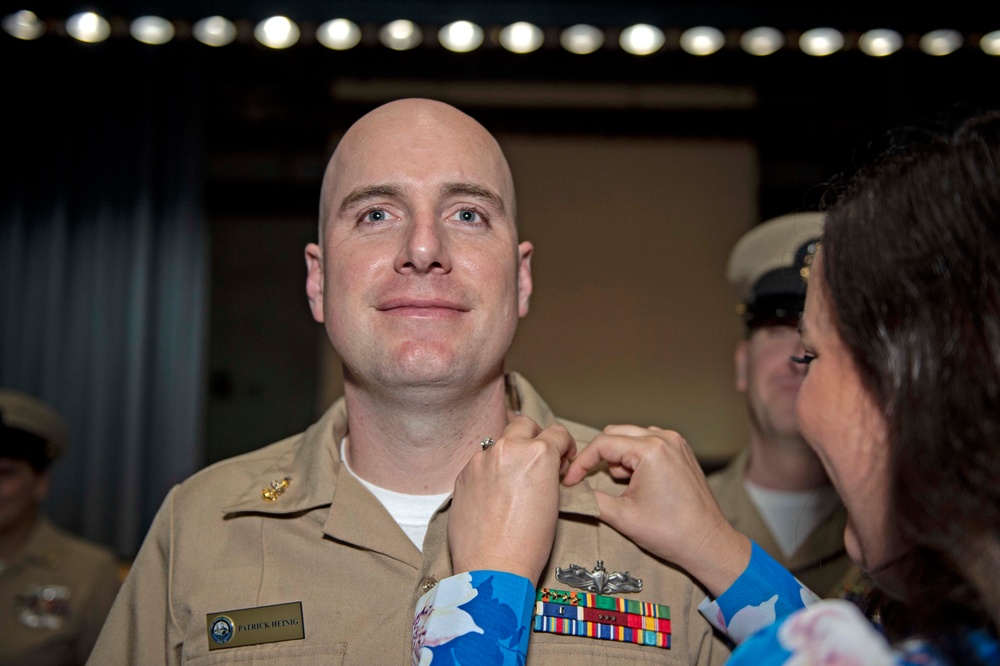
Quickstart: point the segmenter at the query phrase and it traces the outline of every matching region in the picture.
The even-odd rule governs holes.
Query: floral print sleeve
[[[929,643],[919,638],[912,638],[894,646],[890,645],[881,632],[849,601],[834,599],[815,603],[792,614],[750,637],[735,650],[726,666],[809,666],[815,664],[855,666],[943,666],[960,663],[1000,664],[1000,644],[984,630],[966,632],[961,639],[969,652],[969,661],[951,662]]]
[[[412,640],[412,666],[449,666],[461,664],[482,664],[488,666],[524,666],[529,638],[529,629],[535,598],[534,586],[526,578],[501,571],[473,571],[452,576],[441,581],[418,600],[413,623]]]
[[[771,625],[794,612],[820,599],[756,544],[752,542],[752,551],[749,564],[739,578],[721,595],[714,601],[705,600],[699,606],[699,610],[714,627],[728,636],[736,643],[741,643],[754,633]]]
[[[876,666],[943,666],[947,663],[924,641],[914,640],[892,648],[885,638],[852,603],[842,600],[820,600],[754,543],[750,562],[741,576],[716,601],[705,600],[698,608],[711,624],[738,643],[726,666],[808,666],[814,664],[834,664]],[[989,654],[989,649],[1000,655],[996,641],[974,633],[971,645],[980,656]]]
[[[939,664],[938,661],[910,662],[892,649],[884,637],[852,603],[842,600],[825,600],[795,612],[750,637],[735,650],[728,664],[732,666],[751,666],[830,664],[877,666],[899,666],[912,663]]]

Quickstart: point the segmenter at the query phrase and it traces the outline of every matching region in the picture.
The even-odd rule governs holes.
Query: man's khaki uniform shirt
[[[305,433],[209,467],[172,489],[156,517],[93,653],[92,664],[324,664],[410,664],[413,617],[417,599],[439,580],[454,574],[446,539],[450,499],[432,517],[421,554],[379,502],[339,461],[338,444],[348,428],[343,398]],[[695,609],[705,594],[686,575],[646,553],[597,519],[599,512],[590,487],[620,493],[623,488],[603,472],[574,487],[561,489],[560,513],[552,557],[540,584],[566,590],[554,577],[554,568],[578,564],[591,570],[601,558],[608,571],[626,571],[643,580],[643,591],[630,598],[670,605],[674,640],[670,649],[542,633],[531,635],[528,664],[711,664],[723,662],[729,653]],[[305,639],[209,651],[206,614],[301,601]],[[509,406],[546,427],[560,422],[526,381],[514,374],[508,377]],[[580,446],[590,441],[597,431],[563,421]],[[287,488],[271,503],[261,497],[272,481],[288,478]]]
[[[0,666],[63,666],[83,664],[89,655],[119,588],[119,563],[110,551],[57,528],[41,517],[21,553],[0,570]]]
[[[842,598],[859,578],[860,571],[849,558],[844,548],[843,538],[847,517],[845,508],[841,505],[817,526],[791,557],[785,556],[745,489],[744,482],[750,449],[744,449],[724,468],[708,477],[709,484],[726,518],[735,528],[749,537],[811,590],[823,597]]]

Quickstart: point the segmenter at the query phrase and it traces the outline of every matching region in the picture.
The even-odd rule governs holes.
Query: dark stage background
[[[5,64],[6,160],[0,232],[0,384],[38,394],[60,409],[72,426],[71,452],[56,468],[50,510],[57,521],[132,556],[167,489],[205,464],[273,441],[305,428],[337,392],[336,361],[305,308],[302,246],[314,238],[319,182],[336,138],[360,115],[383,101],[406,96],[436,97],[468,111],[498,135],[532,182],[517,183],[539,203],[524,212],[526,229],[559,224],[557,201],[542,214],[548,177],[569,203],[579,204],[582,175],[567,168],[566,156],[585,149],[626,166],[593,163],[593,174],[644,183],[629,193],[628,220],[647,218],[640,224],[549,226],[551,241],[537,258],[567,280],[537,294],[538,310],[593,299],[593,317],[643,317],[651,303],[614,295],[642,293],[665,310],[649,321],[650,337],[633,346],[637,330],[618,341],[648,356],[664,340],[653,375],[634,381],[643,361],[595,336],[614,335],[585,317],[571,323],[583,351],[579,365],[596,377],[589,395],[622,395],[608,414],[580,408],[588,394],[555,407],[581,421],[646,420],[683,428],[707,464],[716,464],[743,443],[742,405],[730,386],[731,348],[739,333],[722,275],[726,251],[738,234],[764,218],[820,205],[832,181],[871,155],[888,128],[975,108],[1000,107],[1000,59],[977,48],[979,36],[1000,28],[1000,10],[949,3],[921,13],[913,5],[848,3],[802,6],[706,2],[239,2],[2,3],[2,14],[29,8],[47,23],[48,33],[32,42],[0,34],[0,56]],[[793,43],[770,57],[751,57],[736,45],[741,30],[771,24],[793,39],[805,29],[830,26],[845,32],[845,50],[823,58],[804,55]],[[564,341],[550,335],[553,324],[541,314],[527,320],[514,355],[544,390],[581,384],[564,366],[545,364]],[[303,39],[288,50],[272,50],[253,41],[253,24],[276,13],[299,21]],[[457,19],[473,20],[486,30],[485,45],[470,54],[449,53],[433,37],[440,26]],[[524,19],[546,30],[546,44],[534,54],[513,55],[496,44],[500,27]],[[639,22],[658,25],[668,36],[663,49],[645,58],[627,54],[615,42],[623,27]],[[111,39],[84,45],[65,35],[65,18],[83,9],[99,11],[113,21]],[[241,34],[233,44],[213,49],[190,39],[191,23],[211,13],[235,19]],[[361,45],[338,53],[315,42],[317,25],[335,16],[350,18],[364,30]],[[128,37],[128,20],[146,13],[164,16],[177,24],[177,39],[160,47],[141,44]],[[395,52],[377,44],[377,27],[398,17],[412,19],[426,31],[423,46]],[[607,30],[606,47],[583,57],[558,47],[559,28],[585,22]],[[712,25],[726,33],[728,44],[712,56],[694,57],[676,47],[682,29]],[[885,27],[904,34],[904,49],[885,58],[869,57],[856,47],[863,30]],[[951,56],[932,57],[915,48],[920,34],[939,27],[962,31],[967,43]],[[609,270],[597,288],[586,280],[596,266],[626,267],[641,258],[653,271]],[[607,205],[625,208],[621,186],[608,184]],[[598,202],[573,214],[609,215]],[[686,176],[704,188],[680,187]],[[625,239],[619,247],[600,235]]]

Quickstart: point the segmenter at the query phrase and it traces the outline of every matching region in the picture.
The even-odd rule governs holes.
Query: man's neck
[[[826,486],[830,483],[821,462],[805,441],[798,437],[780,438],[767,438],[755,431],[751,431],[750,455],[745,478],[753,484],[769,489],[789,492],[810,490]]]
[[[353,471],[368,482],[393,491],[411,494],[431,494],[452,492],[456,478],[471,457],[481,450],[480,442],[485,437],[499,438],[508,421],[505,399],[505,377],[501,374],[478,388],[458,390],[450,388],[424,389],[399,393],[375,392],[345,380],[345,398],[347,405],[349,438],[345,452]]]

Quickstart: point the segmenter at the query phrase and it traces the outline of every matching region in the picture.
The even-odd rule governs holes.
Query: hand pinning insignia
[[[289,485],[291,478],[287,476],[279,480],[273,480],[268,487],[263,489],[261,493],[262,499],[268,502],[272,502],[277,500],[279,496],[283,494]]]
[[[642,591],[642,581],[630,575],[629,571],[608,573],[604,567],[603,560],[598,560],[596,566],[592,572],[585,569],[575,564],[571,564],[567,569],[556,567],[555,576],[557,580],[573,587],[597,594],[605,594],[638,592]]]

